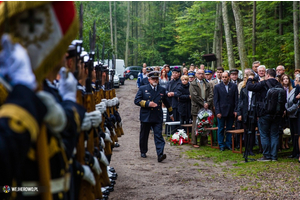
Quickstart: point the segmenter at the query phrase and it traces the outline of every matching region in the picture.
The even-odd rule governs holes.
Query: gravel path
[[[165,148],[165,152],[168,158],[161,163],[157,163],[157,158],[155,150],[154,139],[152,135],[149,136],[149,149],[146,159],[140,157],[139,146],[139,107],[133,103],[137,90],[135,85],[135,81],[126,80],[124,85],[116,90],[116,94],[120,101],[120,112],[123,123],[124,135],[119,139],[120,147],[113,150],[113,154],[111,164],[116,170],[118,174],[117,184],[115,186],[115,191],[109,195],[110,199],[139,199],[163,199],[161,200],[172,199],[242,199],[246,198],[249,199],[256,198],[239,194],[240,185],[231,177],[225,172],[223,172],[224,166],[228,166],[228,162],[218,165],[210,161],[205,161],[188,159],[182,152],[193,148],[189,145],[177,146],[170,146],[167,141]]]

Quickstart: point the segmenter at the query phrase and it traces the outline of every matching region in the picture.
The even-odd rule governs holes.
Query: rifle
[[[81,165],[85,165],[85,148],[84,143],[85,137],[85,133],[83,130],[79,135],[78,143],[77,144],[76,148],[77,152],[76,155],[76,159]],[[93,186],[88,182],[84,180],[81,180],[81,182],[79,192],[79,199],[95,199],[94,193],[93,190]],[[85,107],[88,111],[88,108],[85,106],[89,104],[89,98],[87,98],[85,94],[84,98],[83,98],[81,90],[77,89],[76,98],[76,102],[81,105]],[[83,16],[83,14],[82,3],[80,6],[80,32],[79,36],[81,40],[82,38]],[[77,61],[76,59],[76,64],[75,62],[77,74],[74,74],[77,79],[79,78],[78,75],[80,74],[78,68]],[[76,58],[79,54],[80,57],[79,51],[75,51],[77,52]],[[76,50],[78,46],[76,44]],[[81,52],[81,46],[80,48],[80,54]],[[81,64],[83,65],[83,61]]]

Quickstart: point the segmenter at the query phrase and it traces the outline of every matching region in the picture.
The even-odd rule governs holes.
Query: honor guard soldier
[[[140,138],[139,143],[141,155],[142,158],[147,158],[146,154],[148,150],[148,142],[149,132],[152,127],[153,130],[156,149],[157,154],[158,158],[158,163],[166,159],[166,154],[163,153],[164,151],[165,142],[162,133],[163,114],[162,107],[162,102],[167,107],[170,115],[170,118],[174,121],[172,109],[167,99],[166,90],[162,87],[158,85],[159,79],[159,71],[153,71],[148,74],[149,84],[140,87],[136,95],[134,102],[137,105],[141,107],[140,112],[140,120],[141,124],[140,129]]]
[[[48,80],[55,77],[57,68],[61,66],[62,58],[65,53],[67,46],[77,34],[78,25],[75,8],[73,2],[0,2],[0,12],[4,13],[0,23],[0,30],[4,30],[6,24],[13,24],[14,29],[9,30],[10,39],[7,35],[2,35],[2,54],[5,59],[0,58],[1,77],[13,88],[1,110],[0,119],[1,123],[0,127],[4,127],[10,142],[9,146],[15,148],[11,151],[7,148],[7,152],[18,152],[18,157],[8,153],[6,159],[0,155],[1,162],[5,159],[6,163],[0,163],[2,172],[15,171],[2,180],[9,181],[2,185],[23,186],[41,186],[42,191],[38,193],[26,192],[18,193],[18,197],[24,199],[67,199],[66,193],[69,189],[70,181],[70,175],[68,171],[68,159],[71,153],[67,144],[64,149],[63,139],[69,140],[68,145],[74,146],[76,133],[80,127],[83,115],[77,111],[74,101],[76,94],[63,84],[67,82],[72,83],[72,74],[65,74],[60,83],[62,95],[62,104],[57,103],[56,96],[49,93],[52,85],[45,82],[44,87],[48,85],[49,92],[44,91],[32,93],[48,74]],[[63,135],[63,131],[69,129],[66,133],[74,135]],[[0,138],[1,147],[6,147],[1,145],[6,142]],[[68,114],[65,107],[70,107]],[[22,43],[13,44],[11,41]],[[22,143],[18,144],[19,139]]]

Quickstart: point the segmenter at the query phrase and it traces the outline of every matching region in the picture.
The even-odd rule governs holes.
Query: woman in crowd
[[[238,121],[242,121],[244,130],[244,140],[245,146],[248,146],[247,150],[248,154],[253,156],[254,155],[253,150],[253,148],[255,140],[255,129],[257,122],[256,118],[255,113],[253,110],[252,104],[255,103],[255,95],[252,91],[248,91],[246,87],[247,81],[249,77],[253,78],[255,76],[253,72],[249,72],[244,75],[244,78],[242,88],[240,92],[240,95],[238,107]]]
[[[154,67],[154,71],[160,71],[160,67],[159,66],[155,66],[157,67]]]
[[[280,132],[280,138],[281,148],[284,149],[289,149],[288,142],[289,138],[290,137],[283,134],[282,130],[289,127],[288,120],[288,119],[285,114],[282,120]],[[291,92],[293,88],[292,85],[291,80],[288,75],[284,74],[283,74],[280,79],[280,82],[285,90],[286,90],[286,96],[288,97],[290,92]]]
[[[292,139],[293,149],[292,155],[288,156],[291,158],[299,158],[299,149],[300,139],[298,134],[300,133],[300,113],[299,104],[300,94],[295,94],[299,92],[298,91],[296,92],[297,87],[299,91],[300,83],[300,74],[296,75],[294,82],[296,87],[296,88],[295,88],[291,90],[287,98],[286,108],[287,110],[287,114],[289,118],[289,122],[291,134]]]
[[[167,69],[162,69],[161,71],[161,75],[159,81],[159,85],[165,88],[167,87],[167,84],[169,80],[168,81],[168,76],[166,70]]]
[[[170,66],[167,64],[165,64],[164,68],[166,71],[168,78],[169,82],[171,79],[172,73],[170,69]]]

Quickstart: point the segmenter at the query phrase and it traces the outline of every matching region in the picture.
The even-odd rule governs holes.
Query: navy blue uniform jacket
[[[157,91],[153,90],[150,84],[148,84],[140,87],[136,95],[134,102],[137,105],[141,107],[140,112],[140,121],[142,122],[157,123],[161,123],[163,122],[163,118],[162,103],[167,107],[170,115],[172,115],[172,108],[169,103],[167,99],[166,92],[165,88],[161,87],[162,86],[157,85]],[[148,104],[152,101],[157,104],[157,107],[153,108],[148,106],[150,105]]]
[[[167,85],[166,89],[166,93],[170,92],[174,92],[174,96],[173,97],[169,97],[168,99],[171,104],[172,108],[178,108],[178,99],[179,95],[178,95],[177,91],[181,84],[181,82],[180,78],[176,80],[174,80],[174,79],[170,81],[169,82]]]
[[[225,85],[222,81],[221,83],[216,85],[214,88],[214,99],[215,113],[217,114],[221,114],[223,118],[224,117],[230,117],[234,116],[234,112],[237,112],[238,104],[238,92],[237,85],[233,83],[229,82],[228,85],[228,94],[225,87]]]

